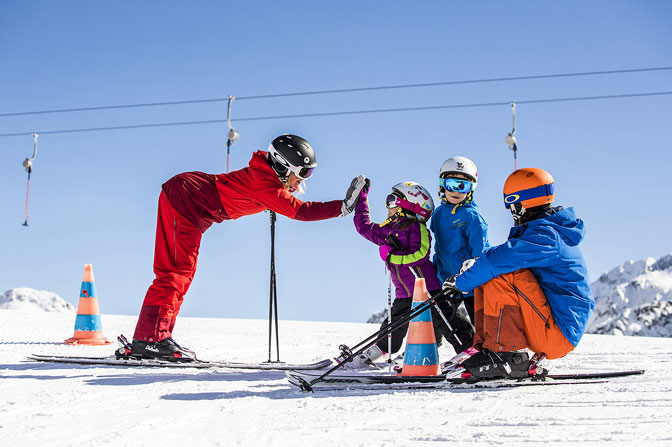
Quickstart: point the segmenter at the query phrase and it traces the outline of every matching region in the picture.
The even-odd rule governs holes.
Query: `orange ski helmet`
[[[524,168],[517,170],[510,174],[505,183],[503,190],[505,207],[509,208],[511,205],[519,203],[526,209],[552,203],[554,199],[555,186],[553,177],[545,170],[538,168]]]

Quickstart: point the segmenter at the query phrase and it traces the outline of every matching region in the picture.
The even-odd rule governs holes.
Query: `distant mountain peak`
[[[595,298],[596,306],[588,326],[588,332],[602,334],[653,336],[672,337],[672,285],[672,253],[658,259],[652,258],[635,261],[629,261],[601,275],[599,279],[591,284],[591,289]]]
[[[48,291],[40,291],[30,288],[22,287],[7,290],[4,294],[0,295],[0,309],[17,310],[22,311],[65,312],[75,312],[75,307],[55,293]]]

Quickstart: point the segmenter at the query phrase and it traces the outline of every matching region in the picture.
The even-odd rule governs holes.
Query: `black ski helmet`
[[[269,155],[269,162],[281,180],[285,180],[289,177],[289,173],[292,172],[298,177],[303,180],[307,179],[312,176],[314,169],[317,165],[315,154],[313,149],[309,142],[300,136],[285,134],[275,138],[269,145],[268,149]]]

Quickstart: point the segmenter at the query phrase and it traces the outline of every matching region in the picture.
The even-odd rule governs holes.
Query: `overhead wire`
[[[512,101],[428,106],[378,109],[311,113],[237,118],[236,121],[252,121],[295,118],[302,118],[382,113],[449,109],[487,107],[510,105]],[[41,135],[101,131],[177,126],[212,124],[226,123],[227,119],[216,119],[214,120],[207,120],[161,123],[154,123],[131,125],[87,128],[39,131]],[[592,96],[519,100],[513,101],[517,104],[532,104],[598,100],[672,95],[672,91],[664,91],[660,92],[650,92]],[[28,135],[33,132],[1,133],[0,137],[11,137]]]
[[[506,82],[526,80],[560,78],[603,75],[648,72],[672,70],[672,67],[650,67],[648,68],[640,68],[568,73],[548,74],[506,77],[422,83],[352,88],[282,93],[260,95],[242,96],[235,97],[237,101],[275,98],[284,97],[313,95],[346,93],[383,90],[432,87],[454,85],[499,82]],[[90,111],[132,108],[167,106],[229,101],[229,96],[225,98],[217,98],[143,103],[86,107],[17,112],[0,113],[0,117],[20,116],[42,114],[47,114]]]

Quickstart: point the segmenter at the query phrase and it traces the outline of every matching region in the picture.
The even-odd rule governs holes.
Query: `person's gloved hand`
[[[351,213],[354,209],[360,196],[362,190],[366,184],[366,178],[363,174],[353,179],[344,199],[342,205],[341,216],[345,216]]]
[[[453,275],[445,280],[441,288],[445,291],[451,291],[461,295],[462,293],[456,285],[456,279],[457,279],[459,275]]]
[[[404,248],[400,241],[396,236],[391,233],[386,237],[386,244],[390,246],[395,250],[404,250]]]
[[[393,248],[392,246],[384,244],[379,247],[379,252],[381,259],[385,262],[387,262],[388,257]]]
[[[365,184],[361,191],[360,196],[360,197],[365,198],[369,195],[368,194],[370,187],[371,182],[369,178],[366,178],[365,180]]]
[[[464,261],[462,265],[459,273],[460,275],[472,267],[478,258],[471,258],[473,259],[468,259]]]

